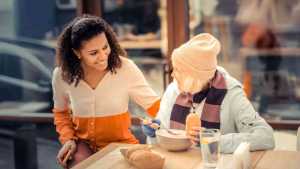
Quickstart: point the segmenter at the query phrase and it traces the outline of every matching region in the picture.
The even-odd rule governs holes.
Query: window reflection
[[[262,116],[272,119],[292,119],[300,120],[300,105],[299,94],[300,88],[299,84],[300,70],[300,31],[299,16],[300,2],[292,0],[283,1],[267,0],[254,0],[250,1],[246,0],[215,0],[211,1],[207,0],[190,0],[191,21],[190,26],[194,35],[201,32],[210,32],[219,38],[222,44],[222,51],[219,59],[222,65],[232,74],[243,82],[246,93],[254,104],[257,110]]]
[[[135,40],[139,40],[137,35],[149,35],[143,38],[149,38],[151,34],[153,39],[155,39],[156,34],[159,33],[160,27],[160,20],[158,14],[159,4],[159,0],[149,0],[145,1],[133,0],[105,0],[103,7],[103,17],[113,26],[119,37],[119,38],[124,39]]]

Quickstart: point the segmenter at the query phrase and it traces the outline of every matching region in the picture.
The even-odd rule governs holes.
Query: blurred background
[[[51,80],[52,72],[55,66],[55,55],[56,39],[66,23],[76,16],[85,13],[101,16],[111,25],[118,36],[122,47],[126,49],[130,58],[134,60],[142,70],[151,86],[161,96],[167,84],[171,81],[170,74],[172,70],[170,63],[170,55],[172,50],[198,33],[209,32],[215,36],[221,41],[222,49],[219,59],[219,64],[224,67],[236,78],[244,84],[244,90],[256,109],[275,130],[276,149],[296,150],[296,131],[300,124],[300,0],[153,0],[42,0],[0,0],[0,125],[0,168],[50,169],[59,168],[56,162],[55,157],[60,145],[52,122],[53,118],[51,113],[52,103]],[[145,117],[144,111],[132,103],[129,110],[137,116]],[[140,132],[138,125],[132,129],[143,143],[144,137]]]

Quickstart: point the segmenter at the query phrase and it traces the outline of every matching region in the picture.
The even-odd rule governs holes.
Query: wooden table
[[[121,144],[112,143],[103,149],[71,169],[131,169],[136,169],[128,164],[118,150],[122,147],[131,146],[133,145]],[[166,159],[164,169],[202,169],[201,163],[202,159],[201,160],[200,149],[195,147],[194,147],[185,152],[170,152],[160,148],[159,146],[153,144],[153,151],[158,152],[163,155],[164,155]],[[256,168],[260,161],[263,157],[266,152],[264,151],[251,152],[252,164],[252,169]],[[223,169],[231,169],[231,165],[230,160],[232,160],[232,155],[222,155],[220,160]],[[264,169],[263,167],[259,169]],[[295,168],[290,168],[293,169]]]
[[[255,168],[256,169],[300,169],[300,152],[292,151],[267,151],[263,156]]]

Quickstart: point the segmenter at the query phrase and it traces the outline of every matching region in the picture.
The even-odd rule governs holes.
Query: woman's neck
[[[107,72],[107,70],[105,70],[101,71],[84,65],[82,65],[83,70],[84,74],[84,78],[86,79],[90,79],[90,77],[95,77],[95,76],[99,77],[103,77]]]

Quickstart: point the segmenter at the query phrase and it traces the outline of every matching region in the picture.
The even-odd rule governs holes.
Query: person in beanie
[[[222,153],[233,153],[241,142],[250,142],[250,151],[272,149],[274,148],[274,141],[273,130],[259,114],[254,109],[250,102],[247,98],[243,90],[243,86],[223,68],[217,65],[217,57],[221,48],[220,42],[214,37],[207,33],[203,33],[194,37],[190,40],[173,51],[172,55],[173,73],[174,81],[169,84],[162,98],[159,111],[156,117],[164,126],[177,129],[184,129],[186,120],[191,108],[198,114],[201,120],[201,127],[219,129],[221,133],[220,144],[220,149]],[[194,143],[199,143],[199,135],[200,127],[196,127],[188,133],[191,139]],[[155,137],[155,134],[151,133],[151,127],[151,123],[143,126],[144,131],[147,135]]]

